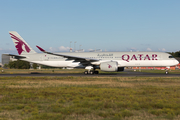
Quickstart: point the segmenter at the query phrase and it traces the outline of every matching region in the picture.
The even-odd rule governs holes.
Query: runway
[[[52,73],[54,74],[50,73],[49,74],[43,73],[38,73],[22,74],[0,74],[0,77],[9,77],[20,76],[24,77],[27,76],[25,77],[32,76],[36,77],[40,76],[38,77],[48,76],[52,76],[65,77],[69,76],[78,77],[96,77],[94,76],[98,77],[96,76],[103,77],[180,77],[180,74],[167,74],[167,76],[164,72],[164,74],[156,73],[149,73],[141,72],[125,71],[127,72],[122,72],[117,74],[113,73],[105,73],[97,74],[89,75],[91,74],[85,75],[82,73],[70,73],[60,74]]]

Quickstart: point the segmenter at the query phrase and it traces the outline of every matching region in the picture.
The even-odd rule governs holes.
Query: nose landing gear
[[[166,67],[165,75],[166,73],[166,75],[169,74],[170,67]]]

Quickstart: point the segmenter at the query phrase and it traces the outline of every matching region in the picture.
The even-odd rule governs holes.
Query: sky
[[[86,51],[94,49],[101,49],[104,51],[150,51],[175,52],[180,50],[179,44],[180,42],[180,0],[42,0],[0,0],[0,54],[7,53],[18,54],[10,37],[8,31],[17,31],[36,52],[40,52],[36,47],[36,45],[40,46],[47,51],[56,52],[61,52],[68,51],[70,47],[78,49],[80,48]]]

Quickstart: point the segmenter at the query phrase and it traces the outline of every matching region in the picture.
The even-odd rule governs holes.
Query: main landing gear
[[[85,71],[84,73],[85,75],[89,74],[93,75],[91,74],[99,74],[99,71],[91,70],[89,71]]]

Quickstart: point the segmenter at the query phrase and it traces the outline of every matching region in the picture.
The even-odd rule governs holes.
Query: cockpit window
[[[169,56],[169,58],[175,58],[173,56]]]

